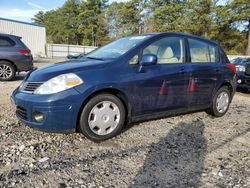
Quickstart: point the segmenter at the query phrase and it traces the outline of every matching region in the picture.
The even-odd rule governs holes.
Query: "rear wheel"
[[[94,97],[87,103],[82,112],[80,119],[80,131],[88,138],[96,142],[100,142],[113,137],[120,133],[124,125],[125,119],[126,114],[124,106],[120,99],[111,94],[105,93],[104,94],[100,94]]]
[[[16,70],[14,64],[13,66],[10,62],[4,61],[0,61],[0,81],[9,81],[14,79],[16,74]]]
[[[228,87],[224,86],[217,91],[213,98],[212,106],[209,108],[207,112],[212,115],[216,117],[220,117],[224,115],[227,111],[229,107],[230,101],[230,93],[228,89]]]

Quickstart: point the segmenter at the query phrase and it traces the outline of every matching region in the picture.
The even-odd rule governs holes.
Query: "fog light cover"
[[[37,112],[37,111],[33,113],[33,119],[37,122],[43,122],[44,118],[44,114],[41,112]]]
[[[240,83],[238,84],[242,83],[242,81],[240,78],[238,81],[237,79],[237,83]]]

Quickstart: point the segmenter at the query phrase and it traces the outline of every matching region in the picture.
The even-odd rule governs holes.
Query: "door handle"
[[[181,71],[180,69],[179,73],[184,74],[186,73],[185,68],[181,68]]]
[[[217,74],[218,73],[222,71],[220,69],[216,69]]]

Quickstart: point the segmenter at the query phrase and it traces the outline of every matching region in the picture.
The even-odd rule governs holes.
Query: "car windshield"
[[[101,60],[108,59],[115,59],[121,56],[140,43],[148,38],[151,35],[142,35],[138,36],[133,36],[121,38],[93,51],[94,52],[91,52],[85,56],[83,57],[85,58]]]

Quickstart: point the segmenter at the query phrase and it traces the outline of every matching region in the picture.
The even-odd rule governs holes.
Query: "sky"
[[[46,11],[50,10],[55,9],[63,5],[66,0],[0,0],[0,17],[10,19],[22,21],[27,22],[31,22],[31,18],[39,11]],[[127,1],[125,0],[117,0],[118,2]],[[111,3],[116,0],[109,0],[110,4]]]

